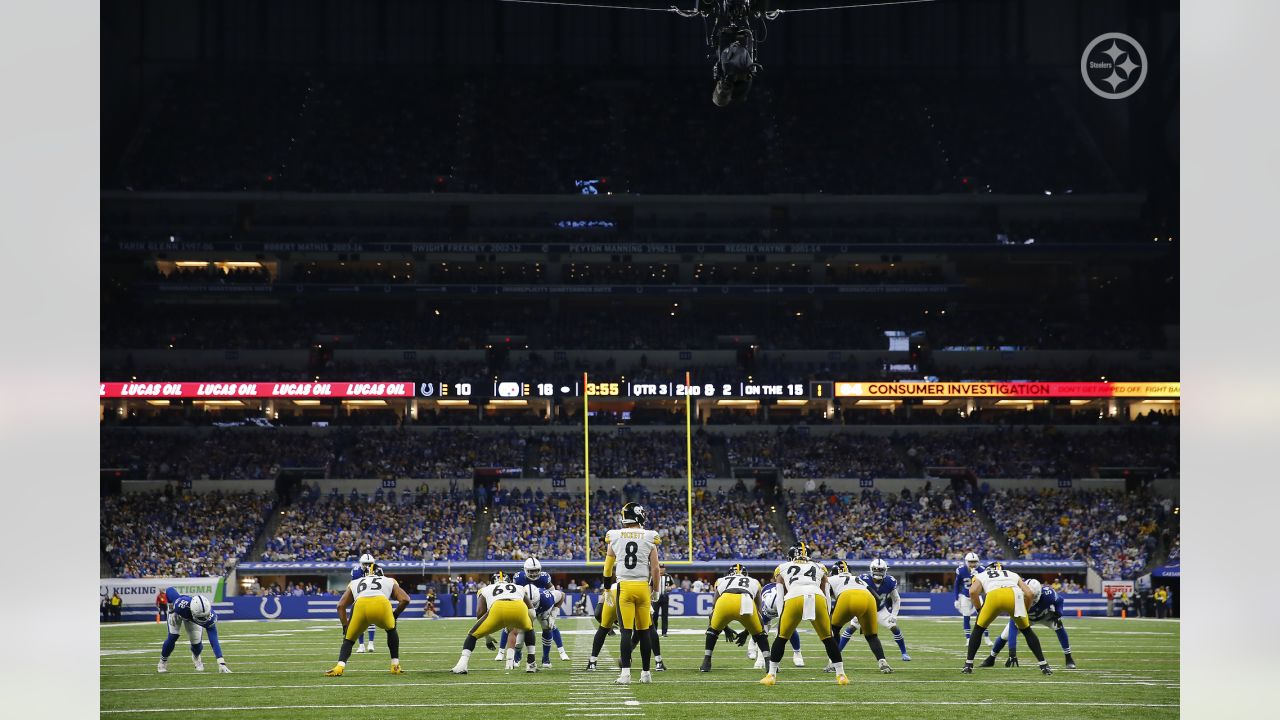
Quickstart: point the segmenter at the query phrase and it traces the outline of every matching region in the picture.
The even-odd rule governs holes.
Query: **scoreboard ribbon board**
[[[1039,398],[1176,398],[1180,397],[1180,382],[924,382],[870,382],[840,381],[833,384],[835,397],[848,398],[910,398],[933,397],[971,398],[986,397],[1032,399]]]

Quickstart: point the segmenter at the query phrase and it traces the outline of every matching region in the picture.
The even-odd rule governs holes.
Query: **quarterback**
[[[660,561],[657,547],[660,541],[658,532],[643,528],[646,518],[644,507],[629,501],[622,508],[620,515],[622,528],[608,531],[606,538],[608,549],[604,570],[605,577],[617,576],[616,608],[622,628],[620,643],[621,672],[616,682],[620,684],[630,684],[633,642],[638,639],[642,661],[641,683],[653,682],[650,671],[652,606],[661,590]]]

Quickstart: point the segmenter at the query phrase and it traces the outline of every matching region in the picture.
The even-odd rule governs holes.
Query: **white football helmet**
[[[1042,583],[1038,580],[1032,579],[1027,582],[1027,586],[1031,589],[1032,593],[1038,597],[1042,590]]]
[[[972,570],[976,568],[980,563],[980,558],[975,552],[970,552],[965,555],[964,560],[965,564]]]
[[[541,590],[533,585],[527,585],[522,587],[522,592],[523,598],[528,606],[532,609],[536,609],[539,605],[541,600]]]
[[[363,566],[373,564],[376,562],[373,556],[369,553],[363,553],[360,557],[358,563]]]
[[[882,580],[886,577],[889,567],[886,561],[880,558],[875,558],[870,564],[870,573],[873,579],[878,582]]]
[[[527,577],[531,579],[536,579],[541,575],[542,567],[536,557],[528,557],[524,563],[524,571]]]
[[[207,599],[201,595],[192,595],[189,606],[193,620],[200,622],[206,622],[212,617],[212,610],[211,605]]]

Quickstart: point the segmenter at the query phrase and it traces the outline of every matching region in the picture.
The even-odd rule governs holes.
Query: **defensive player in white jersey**
[[[831,622],[833,630],[837,632],[844,623],[856,624],[861,630],[878,663],[880,671],[887,674],[893,672],[884,655],[882,644],[878,636],[879,619],[877,615],[875,595],[864,578],[853,575],[847,562],[841,559],[832,566],[828,584],[832,601]],[[839,672],[833,665],[828,665],[827,672]]]
[[[808,620],[825,647],[829,658],[835,667],[838,685],[847,685],[849,681],[845,673],[838,643],[831,630],[831,619],[827,601],[828,585],[826,568],[810,559],[808,543],[802,543],[789,549],[789,561],[778,566],[773,579],[784,589],[783,606],[780,614],[778,635],[772,644],[768,672],[759,683],[771,686],[776,684],[778,668],[784,653],[787,642],[802,620]]]
[[[337,664],[324,675],[333,677],[342,675],[355,643],[371,624],[385,630],[391,660],[391,674],[403,674],[398,657],[399,641],[396,620],[409,604],[411,599],[394,578],[386,577],[382,569],[368,556],[370,562],[364,567],[365,575],[351,581],[337,604],[337,610],[342,626],[344,637]],[[346,609],[354,602],[354,610],[349,618]],[[393,611],[390,601],[393,597],[397,602],[397,606]]]
[[[630,501],[624,505],[620,514],[622,528],[608,531],[606,538],[608,549],[604,570],[605,578],[617,575],[618,587],[616,601],[618,616],[622,627],[620,643],[621,673],[616,682],[620,684],[631,684],[631,658],[633,645],[638,639],[642,662],[641,683],[652,682],[650,663],[652,648],[649,630],[652,624],[652,606],[661,591],[659,556],[657,547],[660,541],[658,532],[643,528],[646,518],[644,507]]]
[[[1000,562],[993,562],[980,573],[976,573],[970,587],[970,600],[978,610],[977,629],[971,636],[968,644],[966,661],[962,670],[963,674],[972,674],[975,655],[981,643],[982,634],[1001,615],[1008,615],[1025,637],[1028,646],[1035,656],[1043,674],[1050,676],[1052,672],[1044,656],[1038,638],[1032,629],[1027,609],[1035,603],[1038,598],[1018,574],[1004,569]]]
[[[527,659],[526,673],[538,672],[534,650],[535,635],[533,628],[534,610],[539,603],[540,589],[532,585],[518,586],[500,571],[493,575],[493,583],[482,588],[477,594],[477,621],[466,636],[459,661],[450,671],[454,674],[468,674],[469,659],[479,639],[496,631],[506,629],[512,632],[519,631],[523,633],[524,646]]]
[[[717,580],[714,586],[715,602],[706,635],[704,657],[700,672],[710,672],[713,651],[720,634],[731,622],[740,622],[758,646],[762,657],[769,652],[767,635],[764,631],[759,610],[762,587],[758,580],[748,576],[744,567],[740,562],[730,568],[728,574]]]

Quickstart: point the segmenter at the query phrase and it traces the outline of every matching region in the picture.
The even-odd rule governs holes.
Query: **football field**
[[[322,676],[335,662],[341,641],[337,621],[219,622],[220,638],[232,674],[218,674],[210,647],[204,645],[205,672],[195,673],[184,637],[171,657],[167,675],[155,671],[166,626],[154,623],[111,625],[101,627],[101,710],[104,717],[358,718],[490,718],[518,707],[536,712],[538,718],[705,718],[763,714],[772,719],[825,717],[836,706],[898,718],[952,718],[973,713],[973,706],[991,707],[999,718],[1040,710],[1065,718],[1136,718],[1177,716],[1179,697],[1179,622],[1155,620],[1065,619],[1078,669],[1066,671],[1055,634],[1042,628],[1038,633],[1055,674],[1042,676],[1024,642],[1019,642],[1020,668],[998,666],[963,676],[964,638],[959,618],[906,617],[901,621],[912,662],[903,662],[889,633],[881,636],[894,673],[881,675],[862,636],[852,638],[843,655],[851,684],[841,688],[823,671],[825,654],[811,631],[801,633],[806,667],[793,667],[789,647],[775,687],[763,687],[744,649],[720,639],[709,675],[697,671],[703,655],[705,618],[676,618],[661,646],[669,671],[655,674],[653,685],[639,685],[639,651],[635,654],[632,686],[615,687],[617,636],[609,637],[597,672],[583,672],[594,630],[589,618],[561,618],[560,625],[571,661],[561,663],[553,648],[553,667],[534,674],[506,670],[480,642],[466,676],[450,675],[470,620],[408,620],[401,622],[401,662],[407,674],[392,677],[383,633],[379,631],[375,654],[353,654],[343,678]]]

